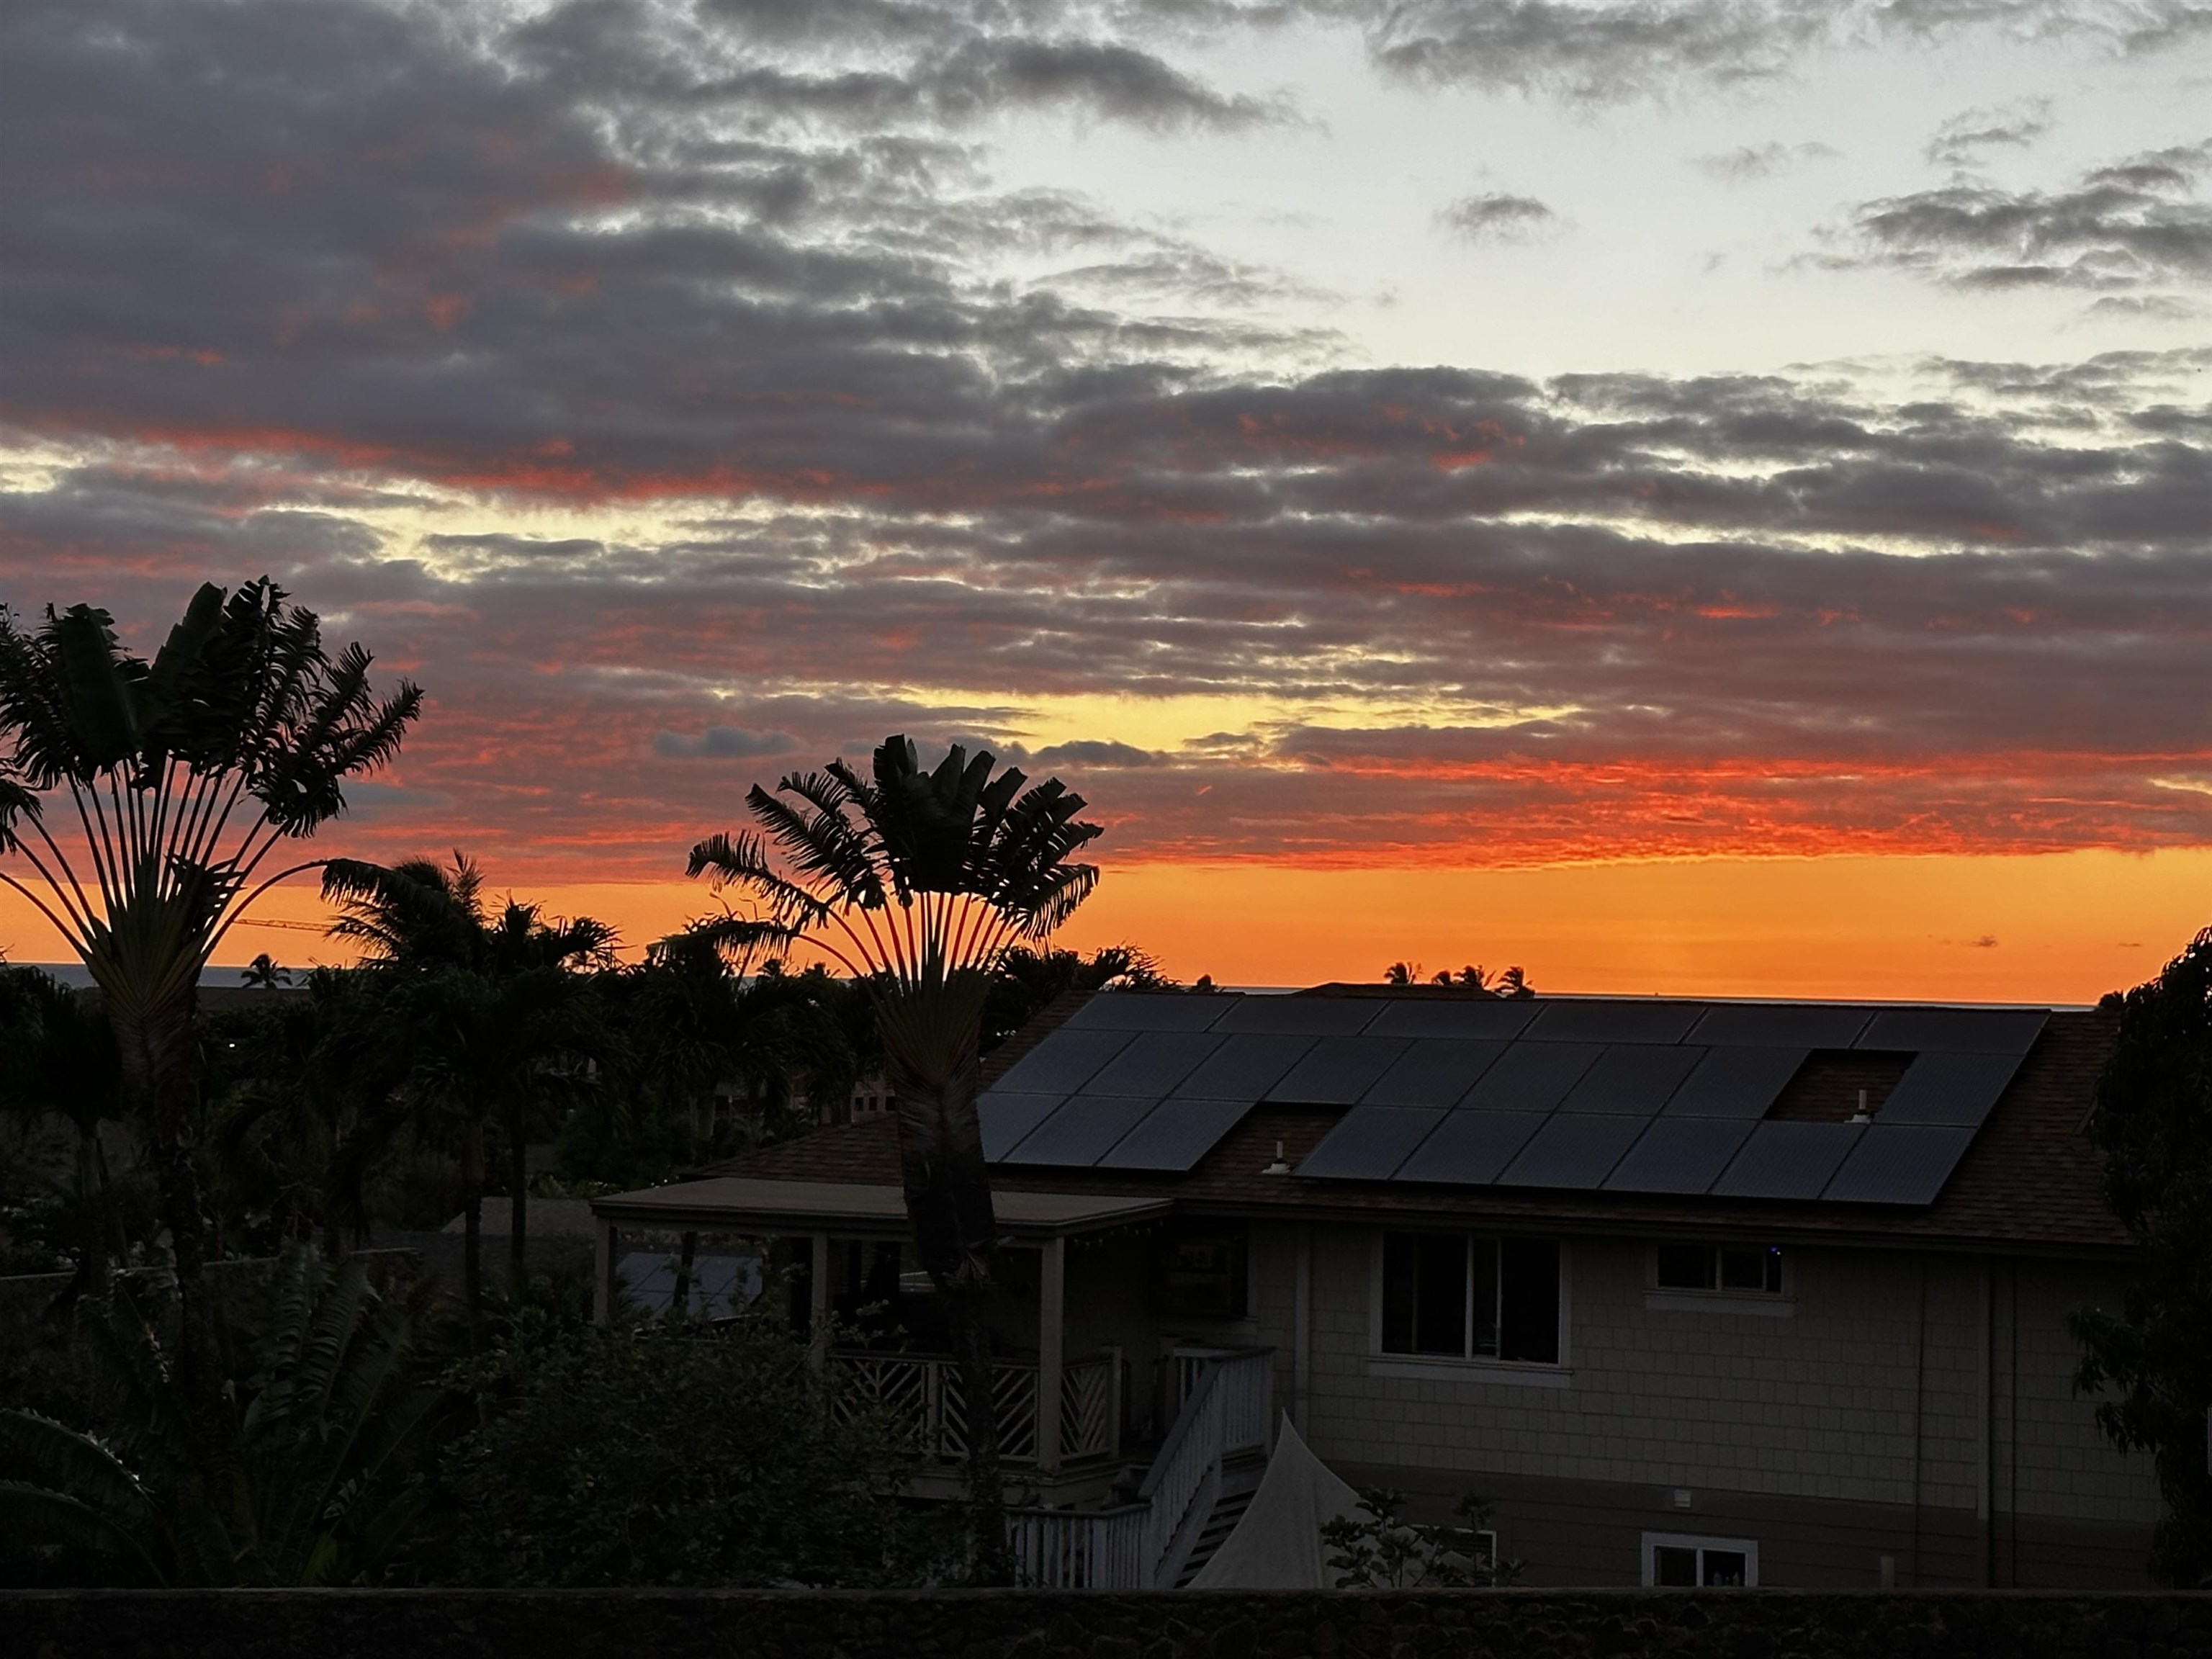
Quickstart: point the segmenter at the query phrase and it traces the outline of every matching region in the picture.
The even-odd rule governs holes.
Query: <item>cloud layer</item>
[[[994,185],[975,135],[1018,114],[1153,130],[1264,128],[1296,111],[1210,85],[1166,50],[1172,30],[1261,27],[1231,8],[950,9],[860,0],[823,5],[571,3],[514,27],[422,8],[24,1],[1,24],[0,550],[12,604],[104,599],[145,638],[202,576],[271,571],[431,690],[433,713],[353,832],[387,852],[452,845],[571,876],[669,876],[690,838],[736,816],[744,783],[903,730],[981,741],[1078,782],[1112,823],[1115,855],[1498,863],[1714,853],[2138,847],[2204,841],[2212,824],[2211,351],[2111,353],[2083,362],[1830,364],[1771,375],[1522,374],[1363,364],[1326,332],[1253,319],[1289,278],[1066,191]],[[2197,149],[2130,158],[2046,193],[1962,180],[1857,209],[1835,258],[1970,288],[2039,282],[2147,301],[2207,275]],[[1530,3],[1355,12],[1388,74],[1611,94],[1654,68],[1695,80],[1773,75],[1836,27],[1825,10],[1746,4],[1556,7]],[[2060,27],[2054,7],[1867,9],[1866,28]],[[1534,197],[1463,200],[1448,227],[1493,239],[1553,222]],[[1712,171],[1754,178],[1769,152],[1747,149]]]

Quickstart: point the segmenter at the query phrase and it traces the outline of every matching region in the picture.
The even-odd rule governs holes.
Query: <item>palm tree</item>
[[[274,989],[289,988],[292,983],[292,973],[277,963],[270,953],[264,951],[257,955],[240,975],[241,983],[246,988]]]
[[[687,872],[746,896],[754,911],[707,924],[733,941],[809,942],[872,989],[888,1082],[896,1103],[905,1200],[921,1261],[944,1300],[963,1383],[969,1431],[968,1480],[976,1574],[989,1583],[1009,1577],[985,1306],[997,1233],[975,1105],[981,1020],[994,969],[1011,947],[1046,939],[1096,886],[1097,869],[1070,860],[1103,830],[1078,817],[1086,803],[1054,779],[1029,787],[1024,774],[955,744],[934,771],[923,771],[913,742],[894,734],[876,749],[866,779],[838,759],[820,771],[785,776],[775,795],[755,785],[746,804],[761,830],[711,836],[693,848]]]
[[[358,1259],[332,1268],[305,1249],[283,1258],[270,1289],[265,1317],[236,1342],[223,1423],[236,1450],[219,1486],[207,1483],[177,1395],[173,1365],[154,1321],[119,1291],[82,1329],[99,1363],[114,1433],[102,1437],[24,1409],[0,1410],[0,1560],[15,1583],[25,1569],[78,1583],[258,1585],[374,1583],[380,1567],[410,1540],[423,1495],[404,1477],[434,1424],[441,1395],[416,1380],[415,1315],[404,1304],[380,1297]]]
[[[356,644],[329,656],[316,617],[265,577],[232,592],[204,585],[150,662],[121,648],[109,612],[80,604],[29,627],[0,606],[0,848],[28,866],[28,878],[0,868],[0,880],[25,896],[62,934],[89,969],[116,1036],[124,1099],[145,1131],[188,1326],[180,1365],[201,1418],[215,1410],[211,1329],[197,1304],[208,1236],[189,1139],[197,1102],[195,1059],[198,977],[226,932],[266,888],[313,864],[261,872],[278,846],[303,839],[345,808],[344,783],[390,761],[421,707],[421,691],[409,683],[380,702],[368,686],[369,654]],[[74,812],[74,827],[48,822],[54,805]]]
[[[344,913],[330,932],[356,945],[374,970],[386,976],[392,1037],[409,1054],[410,1085],[423,1102],[459,1132],[464,1192],[465,1296],[472,1310],[481,1299],[481,1199],[487,1122],[504,1129],[511,1163],[511,1267],[519,1283],[526,1270],[527,1142],[533,1117],[546,1097],[577,1085],[580,1065],[599,1045],[583,1000],[588,983],[578,970],[611,966],[616,934],[592,918],[547,919],[538,906],[510,899],[495,913],[485,902],[477,867],[457,852],[450,868],[419,859],[386,867],[353,860],[331,860],[324,870],[323,894]]]

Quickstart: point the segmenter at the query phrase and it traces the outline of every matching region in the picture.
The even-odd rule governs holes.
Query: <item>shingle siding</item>
[[[1792,1253],[1789,1316],[1648,1305],[1647,1247],[1607,1239],[1572,1240],[1566,1252],[1567,1388],[1541,1388],[1468,1370],[1424,1379],[1376,1374],[1372,1351],[1374,1228],[1322,1224],[1313,1229],[1311,1393],[1303,1413],[1311,1443],[1331,1463],[1373,1470],[1424,1471],[1479,1490],[1503,1478],[1635,1490],[1655,1505],[1672,1489],[1780,1502],[1853,1507],[1868,1537],[1896,1531],[1894,1511],[1923,1511],[1923,1555],[1972,1553],[1978,1571],[1984,1457],[2002,1530],[2119,1528],[2132,1540],[2155,1522],[2160,1503],[2147,1460],[2119,1455],[2097,1432],[2092,1402],[2073,1397],[2067,1314],[2108,1288],[2106,1275],[2064,1263],[1814,1247]],[[1264,1264],[1254,1278],[1259,1340],[1291,1350],[1294,1280]],[[1295,1228],[1255,1228],[1255,1264],[1294,1261]],[[1587,1496],[1559,1504],[1604,1513],[1607,1504]],[[1984,1422],[1984,1389],[1993,1389],[1994,1424]]]

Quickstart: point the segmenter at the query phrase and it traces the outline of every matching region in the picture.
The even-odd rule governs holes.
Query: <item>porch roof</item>
[[[593,1216],[617,1224],[732,1230],[757,1225],[763,1231],[830,1226],[903,1231],[908,1219],[903,1192],[898,1186],[818,1180],[792,1181],[726,1175],[592,1200]],[[1047,1237],[1101,1231],[1170,1211],[1172,1200],[1167,1196],[1008,1190],[994,1186],[993,1206],[1000,1228],[1016,1236]]]

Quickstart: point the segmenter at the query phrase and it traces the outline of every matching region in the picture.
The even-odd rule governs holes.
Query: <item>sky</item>
[[[1545,990],[2083,1001],[2150,975],[2212,912],[2212,4],[2198,0],[1254,0],[902,3],[898,0],[14,0],[0,17],[0,594],[18,613],[89,600],[149,650],[198,583],[270,574],[428,698],[404,750],[317,848],[380,859],[465,849],[498,888],[615,921],[634,948],[713,904],[681,872],[692,841],[740,822],[744,789],[905,732],[930,750],[961,740],[1085,794],[1106,878],[1066,942],[1135,942],[1182,976],[1262,985],[1516,962]],[[236,949],[326,957],[312,893],[292,893]],[[20,960],[58,952],[22,905],[0,902],[0,945]]]

